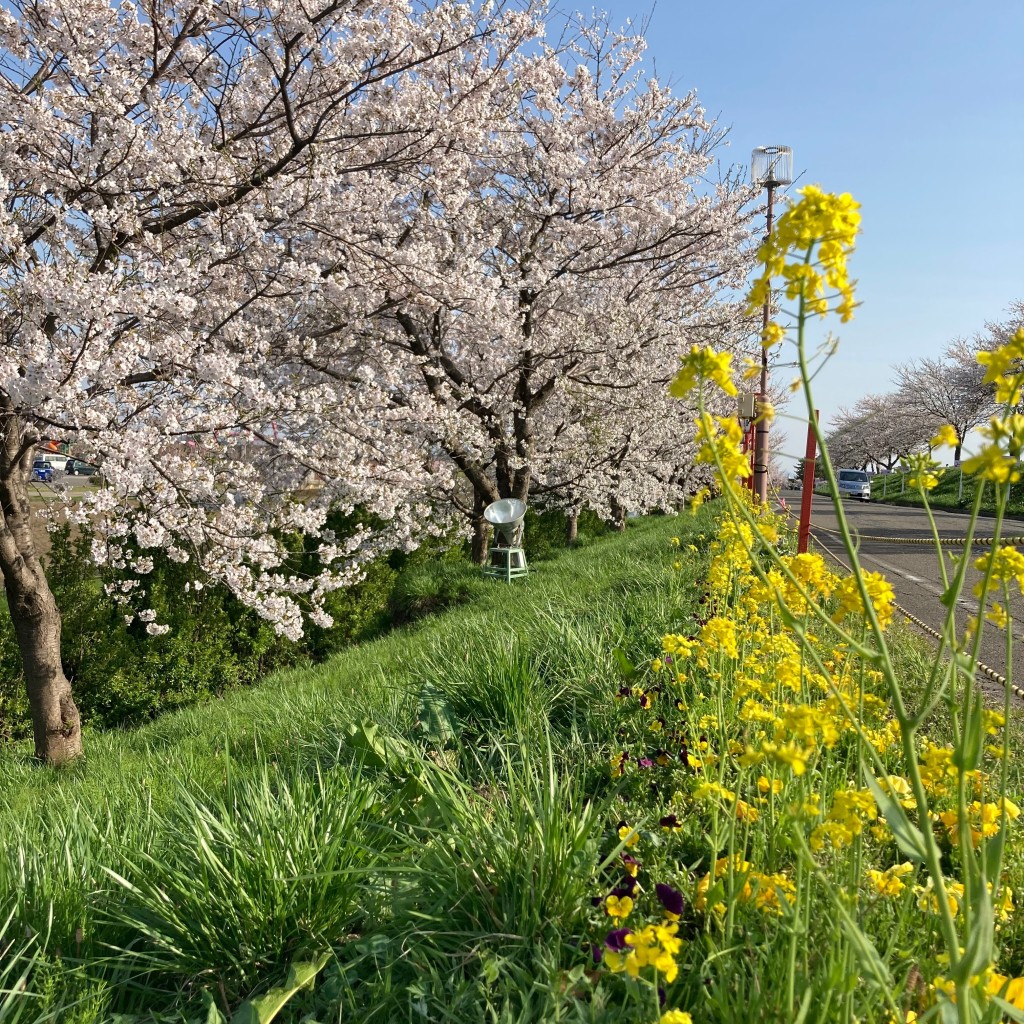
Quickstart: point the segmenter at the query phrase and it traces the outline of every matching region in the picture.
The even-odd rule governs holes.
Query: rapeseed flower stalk
[[[711,348],[694,345],[688,354],[681,359],[682,365],[669,387],[669,393],[675,398],[683,398],[704,380],[713,382],[729,396],[736,396],[737,390],[732,378],[731,360],[732,356],[728,353],[716,353]]]
[[[708,384],[732,394],[723,382],[729,363],[709,350],[692,350],[672,386],[678,397],[697,389],[700,461],[714,466],[726,506],[707,576],[708,608],[690,639],[688,693],[716,710],[692,719],[688,742],[704,755],[704,779],[694,778],[688,792],[697,818],[707,830],[710,866],[696,881],[692,906],[728,938],[733,918],[761,892],[784,922],[806,919],[808,878],[817,878],[869,982],[877,988],[892,1020],[911,1020],[926,1007],[959,1024],[996,1020],[990,977],[997,954],[993,933],[1002,915],[1012,913],[1012,896],[1001,875],[1005,842],[1017,805],[1006,798],[1008,745],[982,742],[998,725],[981,703],[970,668],[986,620],[1008,625],[1007,592],[1012,580],[1024,588],[1024,557],[997,544],[1007,485],[1019,478],[1024,442],[1024,418],[1013,407],[1024,395],[1024,330],[981,361],[1006,408],[982,430],[986,445],[963,465],[1001,495],[994,551],[977,560],[979,612],[965,638],[955,619],[969,561],[939,562],[947,613],[940,652],[915,707],[909,706],[885,638],[895,612],[894,592],[882,575],[864,571],[841,507],[836,510],[852,574],[838,581],[816,556],[786,556],[778,551],[780,531],[735,483],[748,473],[736,420],[706,413],[702,397]],[[751,311],[765,304],[772,279],[781,280],[785,297],[793,302],[799,381],[810,410],[814,407],[805,337],[809,318],[834,314],[846,322],[857,305],[848,266],[860,220],[856,201],[809,186],[758,253],[762,266],[747,299]],[[921,995],[916,1011],[899,1007],[891,973],[864,930],[856,891],[859,886],[873,907],[898,898],[905,914],[912,905],[936,927],[946,961],[941,977]],[[755,868],[750,836],[763,820],[791,829],[797,853],[794,880],[776,865]],[[922,732],[925,721],[938,707],[950,707],[951,744],[932,744]],[[926,495],[938,482],[939,468],[928,456],[909,459],[913,485]],[[796,927],[790,929],[787,1012],[796,1017]],[[836,493],[835,472],[813,416],[825,476]],[[769,348],[791,332],[776,322],[761,337]],[[659,743],[687,730],[668,717]],[[932,444],[957,443],[955,430],[940,428]],[[846,769],[837,769],[833,751],[849,750]],[[691,676],[705,679],[712,696],[698,689]],[[989,600],[992,588],[1001,588],[1002,603]],[[673,640],[665,637],[662,652],[670,658]]]

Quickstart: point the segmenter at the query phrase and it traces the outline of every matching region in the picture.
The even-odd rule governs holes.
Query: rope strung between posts
[[[907,538],[882,536],[856,533],[853,540],[914,545],[935,545],[935,537]],[[967,544],[967,537],[946,537],[940,536],[938,539],[940,546],[947,547],[961,546]],[[998,538],[1000,544],[1011,546],[1024,546],[1024,536],[1007,536]],[[995,538],[991,537],[976,537],[970,539],[971,546],[991,546]],[[837,536],[841,536],[839,531],[815,525],[813,530]]]

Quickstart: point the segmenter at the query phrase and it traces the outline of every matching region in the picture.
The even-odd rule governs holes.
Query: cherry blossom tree
[[[315,358],[377,385],[382,404],[405,412],[404,438],[419,437],[423,449],[440,454],[472,485],[472,517],[499,496],[526,499],[535,485],[554,490],[556,468],[574,462],[565,452],[595,441],[594,423],[611,420],[612,395],[670,379],[689,324],[725,286],[737,285],[744,277],[747,191],[728,175],[716,184],[707,182],[720,134],[690,95],[677,97],[643,73],[641,40],[616,35],[601,19],[580,25],[574,37],[517,58],[506,70],[506,87],[493,107],[486,147],[447,164],[459,173],[425,177],[422,190],[391,234],[382,230],[373,249],[357,254],[345,244],[322,250],[325,265],[341,259],[390,269],[375,319],[358,320],[341,300],[310,335],[316,338]],[[635,453],[635,437],[624,445],[608,431],[601,439],[602,451]]]
[[[920,421],[927,420],[934,424],[950,424],[958,436],[953,459],[958,462],[964,441],[970,430],[984,422],[994,410],[994,386],[983,382],[985,368],[977,362],[977,355],[985,346],[985,339],[977,337],[972,340],[957,339],[948,344],[941,357],[914,360],[896,367],[896,381],[899,391],[899,400],[905,411]]]
[[[0,9],[0,84],[4,125],[0,145],[3,349],[0,353],[0,567],[24,666],[38,757],[59,764],[81,752],[80,717],[60,659],[60,616],[32,538],[31,463],[37,443],[70,442],[76,455],[100,466],[105,484],[66,504],[72,517],[96,531],[96,559],[144,575],[154,548],[196,564],[292,637],[300,633],[304,610],[324,622],[319,602],[329,590],[351,581],[376,550],[409,541],[418,503],[446,466],[424,458],[420,436],[400,459],[408,412],[338,364],[323,365],[302,326],[325,297],[354,317],[374,312],[383,289],[362,276],[357,253],[372,253],[385,218],[398,238],[425,194],[424,179],[444,180],[487,144],[496,88],[510,88],[502,67],[536,28],[530,9],[383,0],[243,3],[238,0],[12,0]],[[306,579],[288,571],[286,535],[296,530],[320,539],[324,573]],[[388,529],[337,539],[324,526],[328,508],[358,506],[374,514]],[[156,634],[162,627],[126,583],[125,606]],[[334,243],[335,259],[323,262],[323,238]]]
[[[941,423],[939,419],[907,404],[902,393],[893,392],[881,395],[867,395],[860,399],[851,410],[841,408],[832,421],[827,436],[828,447],[836,464],[879,471],[891,471],[905,456],[925,449]]]
[[[641,514],[656,510],[670,511],[711,482],[710,468],[696,461],[696,408],[669,395],[667,386],[678,369],[680,352],[695,344],[710,346],[716,350],[752,354],[757,345],[755,323],[744,320],[739,305],[718,302],[691,314],[690,322],[670,322],[662,315],[650,317],[648,344],[641,347],[644,359],[635,359],[605,386],[576,387],[567,392],[574,400],[550,402],[545,416],[562,416],[555,430],[545,431],[557,439],[558,446],[537,461],[534,489],[542,501],[573,511],[588,507],[620,527],[627,512]],[[735,415],[737,403],[723,393],[710,396],[710,410],[720,415]],[[636,321],[627,333],[634,338],[642,337],[645,324]]]

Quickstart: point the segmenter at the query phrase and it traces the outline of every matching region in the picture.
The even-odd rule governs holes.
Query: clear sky
[[[1024,295],[1024,0],[861,0],[849,3],[797,0],[782,4],[664,0],[644,0],[606,0],[601,6],[617,24],[650,15],[648,56],[659,78],[680,93],[694,87],[705,109],[731,131],[722,162],[749,165],[751,149],[759,145],[792,145],[796,174],[831,191],[850,191],[862,205],[863,231],[851,264],[861,305],[850,325],[832,321],[842,343],[817,385],[817,404],[825,423],[838,405],[852,405],[861,395],[890,391],[893,364],[940,351],[948,341],[981,330],[987,320],[1004,319],[1008,305]],[[784,424],[793,454],[803,453],[803,430]],[[790,380],[792,370],[779,370],[780,379]]]

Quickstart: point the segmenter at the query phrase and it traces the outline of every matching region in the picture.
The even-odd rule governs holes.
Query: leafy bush
[[[139,580],[146,606],[156,612],[156,621],[171,627],[165,635],[151,637],[138,619],[125,623],[126,609],[104,591],[105,579],[89,558],[90,536],[65,526],[53,532],[45,569],[63,616],[62,656],[83,720],[102,727],[138,724],[165,712],[258,680],[274,668],[306,658],[319,662],[354,644],[377,638],[389,629],[479,598],[490,585],[451,537],[434,538],[411,552],[396,551],[371,563],[362,582],[330,595],[325,605],[335,621],[331,628],[310,626],[301,643],[288,642],[220,585],[199,586],[194,566],[174,563],[159,551],[149,552],[155,563],[153,571]],[[25,737],[31,732],[19,651],[8,615],[0,616],[0,742]],[[566,549],[566,515],[559,510],[527,512],[526,549],[531,563],[553,558]],[[291,542],[293,555],[287,571],[312,574],[319,570],[315,543],[297,534]],[[578,547],[610,531],[593,512],[579,516]],[[348,536],[367,519],[358,512],[332,514],[328,524],[339,537]]]
[[[411,553],[395,552],[370,564],[362,582],[330,595],[325,605],[335,621],[331,628],[310,626],[302,641],[295,644],[276,635],[273,628],[220,585],[199,585],[194,565],[174,563],[161,552],[153,551],[154,570],[138,580],[145,607],[154,610],[157,622],[171,627],[165,635],[150,636],[138,618],[126,623],[126,608],[105,592],[104,578],[89,558],[90,538],[65,526],[53,532],[45,569],[62,614],[62,659],[84,721],[102,727],[133,725],[238,686],[249,685],[279,666],[304,660],[322,661],[350,645],[377,637],[395,625],[466,601],[483,586],[477,571],[456,551],[444,555],[440,538]],[[32,733],[20,657],[10,618],[0,615],[0,741],[22,738]],[[312,545],[297,535],[290,572],[316,571],[316,557]],[[360,517],[337,515],[330,524],[341,537],[356,527]]]
[[[525,518],[524,545],[528,561],[541,561],[555,557],[567,548],[566,538],[567,516],[562,510],[550,509],[539,511],[529,508]],[[612,527],[593,512],[585,509],[578,517],[576,546],[582,546],[612,532]]]
[[[411,566],[397,578],[390,599],[389,605],[393,623],[408,622],[465,603],[484,592],[487,585],[478,567],[466,561],[450,557]]]

